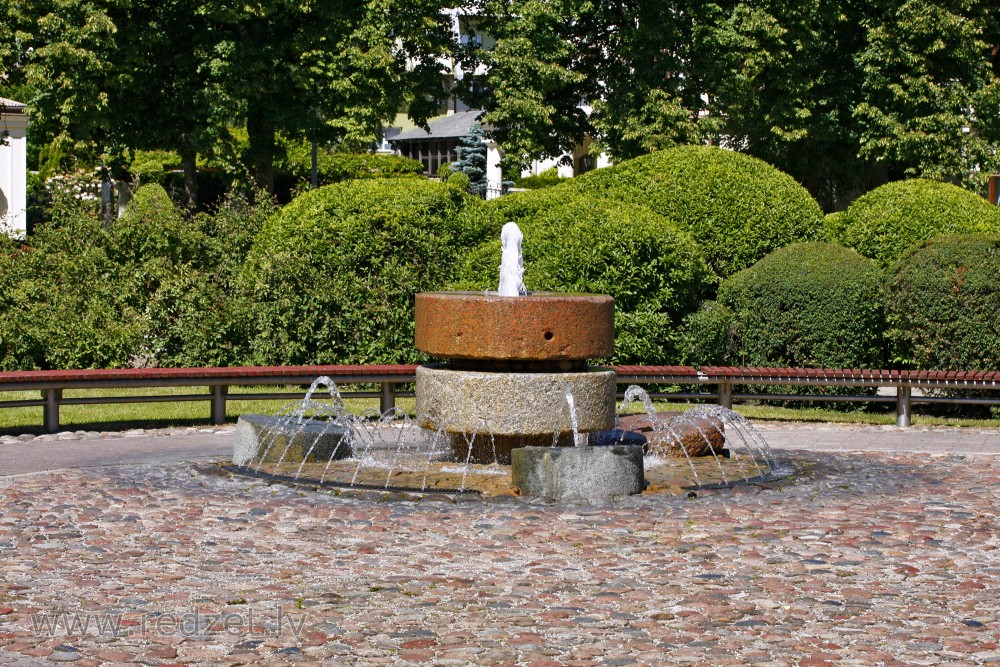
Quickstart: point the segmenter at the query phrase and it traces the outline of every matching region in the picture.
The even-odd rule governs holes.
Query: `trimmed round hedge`
[[[712,287],[713,277],[694,240],[668,220],[643,208],[550,189],[501,197],[482,207],[479,228],[487,231],[489,240],[471,252],[460,267],[456,289],[497,289],[501,252],[498,232],[505,222],[516,221],[523,231],[524,281],[529,290],[611,294],[615,298],[616,334],[614,363],[677,363],[680,337],[677,327],[685,315],[693,311]]]
[[[644,206],[671,220],[690,233],[701,244],[704,254],[717,274],[724,278],[748,267],[770,252],[795,242],[817,240],[823,237],[823,214],[819,206],[806,190],[791,177],[763,161],[734,151],[702,146],[681,146],[626,161],[614,166],[589,172],[558,188],[573,188],[583,193]]]
[[[973,235],[941,235],[908,249],[890,271],[886,288],[886,311],[889,324],[888,336],[896,362],[920,369],[996,370],[1000,367],[1000,287],[996,277],[1000,274],[1000,235]]]
[[[1000,213],[984,198],[954,185],[923,179],[914,179],[888,183],[860,197],[853,202],[837,225],[837,241],[873,259],[882,267],[887,267],[897,259],[905,249],[917,243],[942,234],[991,233],[1000,232]]]
[[[409,363],[420,358],[413,346],[413,305],[415,292],[442,288],[450,279],[463,249],[480,243],[474,216],[461,216],[463,209],[480,205],[478,200],[444,184],[423,179],[370,180],[346,181],[314,190],[298,197],[267,222],[253,244],[240,278],[240,294],[253,305],[252,364]]]
[[[872,261],[849,249],[830,243],[804,243],[788,246],[772,253],[753,266],[724,281],[720,286],[718,300],[733,312],[734,356],[730,363],[747,366],[782,367],[880,367],[883,362],[883,315],[881,299],[882,274]]]

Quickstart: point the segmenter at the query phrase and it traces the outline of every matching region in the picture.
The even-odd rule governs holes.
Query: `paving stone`
[[[204,475],[189,464],[147,464],[57,471],[0,479],[0,608],[0,666],[52,664],[52,654],[74,654],[76,665],[134,661],[187,664],[529,664],[707,664],[732,665],[993,664],[1000,662],[996,620],[1000,615],[1000,559],[995,534],[1000,494],[1000,457],[970,454],[829,453],[783,450],[776,455],[798,463],[801,474],[751,494],[701,490],[697,497],[641,496],[600,507],[467,498],[451,503],[431,503],[416,495],[403,501],[379,493],[334,495],[236,477]],[[36,633],[31,616],[49,618],[90,620],[87,631]],[[213,627],[205,615],[234,613],[232,628]],[[96,627],[110,618],[120,621],[118,638]]]

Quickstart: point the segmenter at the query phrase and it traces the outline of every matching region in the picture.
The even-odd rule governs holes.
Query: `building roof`
[[[24,114],[26,105],[23,103],[6,98],[0,97],[0,111],[8,113]]]
[[[422,128],[411,129],[388,139],[392,143],[403,141],[413,141],[433,139],[458,138],[466,136],[473,125],[478,124],[477,118],[482,112],[478,110],[471,110],[440,117],[429,121],[428,126],[429,131]]]

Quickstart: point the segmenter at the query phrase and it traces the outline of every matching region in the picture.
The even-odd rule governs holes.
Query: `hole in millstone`
[[[546,331],[544,334],[544,339],[548,341],[553,339],[554,335],[552,331]]]

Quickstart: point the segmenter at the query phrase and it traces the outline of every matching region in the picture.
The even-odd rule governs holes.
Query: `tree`
[[[451,171],[462,173],[469,177],[470,185],[469,192],[485,198],[488,185],[487,176],[487,159],[488,151],[487,146],[483,139],[484,133],[480,125],[474,123],[470,128],[468,134],[460,139],[456,151],[458,160],[451,164]]]
[[[236,127],[245,126],[250,140],[249,167],[258,185],[271,190],[276,133],[322,141],[373,142],[384,122],[405,106],[414,120],[421,123],[436,112],[439,100],[445,96],[440,56],[451,53],[450,21],[442,0],[370,0],[360,3],[296,2],[289,0],[263,0],[250,6],[233,0],[94,0],[29,0],[19,3],[5,0],[23,47],[34,49],[19,77],[33,86],[32,109],[36,135],[85,158],[133,147],[175,149],[184,161],[188,200],[195,199],[195,158]]]
[[[30,105],[33,138],[50,147],[49,154],[53,161],[78,159],[92,165],[108,127],[109,113],[107,92],[113,79],[115,43],[117,28],[104,6],[81,0],[7,0],[6,17],[7,31],[13,32],[15,49],[8,46],[4,63],[8,86],[18,86],[31,97],[23,100]]]
[[[493,52],[465,51],[466,71],[479,62],[491,68],[480,78],[464,84],[481,92],[472,99],[485,110],[492,136],[504,147],[509,163],[522,163],[571,150],[586,134],[597,140],[595,146],[619,160],[682,143],[716,143],[760,157],[793,175],[829,210],[842,207],[858,194],[887,180],[915,174],[946,180],[974,180],[995,161],[1000,133],[1000,27],[1000,9],[975,0],[924,0],[861,2],[854,0],[809,0],[799,3],[729,0],[718,2],[623,0],[595,3],[584,0],[523,0],[513,3],[482,0],[486,28],[498,37]]]
[[[384,121],[406,106],[412,119],[421,124],[434,114],[445,93],[439,56],[451,50],[450,22],[440,0],[372,0],[363,3],[297,2],[290,0],[262,0],[249,12],[243,2],[205,0],[198,10],[213,26],[214,45],[205,66],[209,74],[209,93],[220,115],[245,120],[250,142],[250,166],[258,186],[272,190],[276,132],[322,141],[374,142]]]
[[[974,14],[975,3],[964,0],[910,0],[900,5],[891,2],[876,16],[866,22],[867,40],[859,55],[862,71],[862,98],[854,111],[860,126],[861,155],[896,164],[906,175],[958,181],[965,178],[985,156],[977,126],[975,106],[978,94],[991,84],[989,45],[982,40],[984,26]]]

